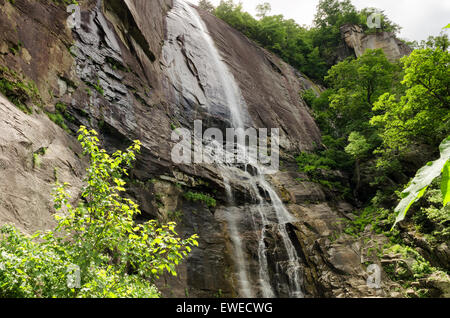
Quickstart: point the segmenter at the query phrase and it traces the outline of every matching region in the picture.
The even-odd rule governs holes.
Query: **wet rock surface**
[[[314,86],[312,82],[274,55],[261,48],[222,21],[209,14],[200,11],[201,15],[223,58],[226,62],[238,83],[248,107],[248,110],[256,128],[280,128],[280,145],[285,151],[313,150],[313,143],[320,141],[320,133],[307,109],[305,102],[300,97],[299,92]]]

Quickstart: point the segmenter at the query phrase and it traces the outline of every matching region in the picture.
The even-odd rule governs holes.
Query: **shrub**
[[[17,107],[25,113],[29,114],[32,113],[32,107],[27,105],[31,102],[39,104],[41,103],[41,98],[38,90],[34,82],[28,81],[22,76],[16,72],[5,67],[0,67],[0,92],[4,95]]]
[[[43,233],[39,232],[30,237],[24,235],[12,226],[3,226],[0,231],[0,296],[5,297],[159,297],[159,293],[152,282],[164,271],[176,276],[175,266],[191,251],[191,246],[197,246],[197,234],[183,240],[176,235],[174,222],[159,226],[155,220],[137,224],[134,219],[140,212],[137,204],[119,195],[124,189],[125,183],[122,178],[135,159],[135,153],[140,150],[140,144],[137,140],[125,152],[119,151],[110,156],[104,150],[99,148],[97,135],[95,131],[81,127],[78,138],[90,162],[85,180],[86,186],[82,192],[83,201],[76,208],[69,203],[70,197],[66,191],[68,184],[58,184],[53,194],[56,211],[62,212],[56,218],[58,223],[55,230]],[[79,287],[68,284],[74,276],[79,277]]]
[[[185,199],[189,200],[190,201],[197,202],[199,201],[204,203],[209,207],[215,207],[216,205],[216,200],[209,195],[206,194],[193,192],[190,191],[184,194]]]

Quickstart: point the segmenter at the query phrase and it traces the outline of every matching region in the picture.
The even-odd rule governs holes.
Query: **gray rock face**
[[[0,176],[2,181],[0,185],[0,224],[13,223],[27,233],[31,234],[38,230],[46,229],[55,224],[51,215],[54,211],[50,195],[57,178],[71,184],[70,193],[74,200],[78,200],[82,185],[80,180],[84,174],[85,163],[78,158],[76,154],[81,152],[79,145],[60,128],[55,125],[44,115],[32,117],[25,114],[7,100],[4,96],[0,95]]]
[[[180,114],[183,120],[182,125],[191,128],[195,119],[202,119],[205,126],[210,127],[217,126],[222,129],[233,126],[233,120],[244,119],[238,126],[247,127],[252,125],[243,98],[240,93],[234,78],[221,60],[222,58],[211,38],[205,25],[196,12],[194,8],[181,2],[175,2],[174,7],[167,17],[167,38],[163,50],[163,67],[167,76],[168,96],[176,98],[175,103],[183,105],[183,109],[187,115]],[[229,107],[235,104],[235,108]]]
[[[385,32],[378,32],[375,34],[364,34],[362,28],[357,25],[346,24],[341,27],[341,31],[342,37],[348,47],[352,48],[356,56],[358,57],[364,54],[367,49],[383,49],[386,56],[391,62],[398,60],[402,57],[411,53],[412,49],[398,39],[393,34]]]

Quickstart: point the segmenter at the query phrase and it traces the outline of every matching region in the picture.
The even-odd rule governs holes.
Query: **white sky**
[[[384,10],[388,17],[393,21],[403,27],[399,37],[410,40],[424,40],[430,35],[438,35],[441,31],[443,27],[450,23],[450,0],[352,0],[353,4],[359,9],[367,7],[375,7]],[[255,15],[255,9],[258,4],[265,2],[269,2],[272,7],[272,14],[282,14],[287,18],[291,18],[301,25],[311,25],[319,0],[241,0],[245,11]],[[221,0],[209,0],[215,5],[219,4]],[[198,3],[198,0],[187,0],[193,3]],[[239,0],[234,1],[236,4]]]

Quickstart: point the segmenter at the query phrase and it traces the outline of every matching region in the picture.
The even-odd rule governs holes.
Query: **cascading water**
[[[286,209],[278,196],[261,173],[263,167],[255,163],[252,167],[252,174],[233,165],[218,164],[217,168],[222,175],[229,205],[225,217],[234,250],[235,270],[239,287],[239,297],[274,297],[278,296],[303,297],[302,286],[301,262],[286,229],[286,225],[295,220]],[[178,92],[179,98],[189,99],[204,108],[208,113],[220,115],[228,119],[233,128],[242,128],[251,126],[246,104],[236,81],[221,57],[198,12],[184,1],[176,0],[167,18],[168,40],[163,49],[166,71],[173,87]],[[250,270],[250,265],[246,258],[249,254],[246,242],[242,240],[241,223],[251,218],[252,228],[258,233],[257,242],[257,274]],[[253,200],[257,203],[244,208],[236,206],[230,183],[230,179],[244,182],[253,195]],[[268,228],[281,238],[281,246],[276,246],[278,250],[284,250],[284,259],[274,259],[273,255],[269,255],[266,243]],[[216,148],[213,141],[205,145],[207,149]],[[276,263],[272,270],[269,262]],[[270,198],[269,204],[264,197]],[[237,144],[237,148],[246,146]]]
[[[241,286],[240,290],[243,297],[250,298],[255,296],[252,291],[247,273],[247,265],[244,256],[242,244],[239,234],[237,223],[238,219],[236,214],[240,211],[234,208],[235,204],[233,195],[229,181],[227,177],[223,176],[224,183],[228,201],[230,205],[227,212],[226,216],[231,239],[233,243],[234,247],[235,261],[237,265],[238,274],[239,280]]]

